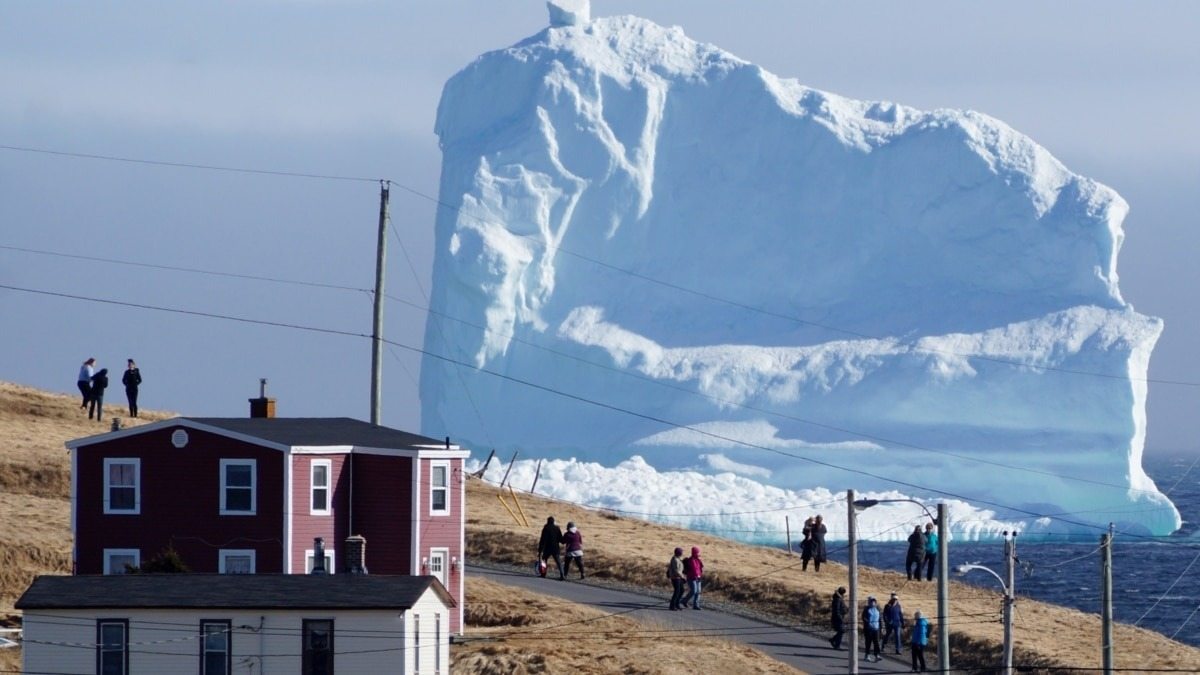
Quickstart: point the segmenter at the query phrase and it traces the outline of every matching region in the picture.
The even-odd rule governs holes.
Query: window
[[[104,463],[104,514],[140,514],[140,458],[105,458]]]
[[[102,675],[128,675],[129,668],[128,659],[128,620],[122,619],[99,619],[97,623],[97,674]]]
[[[441,664],[441,615],[436,613],[434,622],[435,632],[434,638],[435,669],[435,673],[442,673]]]
[[[231,664],[231,635],[232,629],[231,622],[227,620],[202,620],[200,624],[201,654],[200,675],[228,675],[232,672]]]
[[[332,469],[332,460],[314,460],[310,463],[311,475],[310,490],[311,494],[310,511],[311,515],[330,515],[330,484]]]
[[[331,574],[335,573],[335,555],[333,549],[326,548],[324,557],[326,573]],[[306,551],[306,573],[310,574],[314,566],[315,560],[314,550],[310,549]]]
[[[334,675],[334,620],[312,620],[304,619],[302,623],[302,675]]]
[[[256,511],[256,460],[250,459],[221,459],[220,463],[221,471],[221,485],[220,514],[225,515],[254,515]]]
[[[420,622],[420,615],[414,615],[414,629],[413,633],[414,637],[414,673],[420,673],[421,669],[421,645]]]
[[[256,551],[252,549],[219,549],[218,571],[222,574],[254,574],[256,570]]]
[[[449,476],[450,466],[448,462],[431,462],[430,486],[430,511],[432,515],[449,515]]]
[[[103,574],[107,575],[127,573],[128,568],[137,568],[140,564],[140,549],[104,549],[103,554]]]
[[[449,554],[448,548],[430,548],[428,574],[434,576],[441,582],[443,586],[447,585],[446,573]]]

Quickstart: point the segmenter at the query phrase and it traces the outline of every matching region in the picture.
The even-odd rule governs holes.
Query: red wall
[[[180,450],[171,445],[170,436],[177,426],[78,448],[76,522],[77,574],[100,574],[104,570],[102,557],[104,548],[139,548],[144,562],[172,544],[192,571],[217,573],[219,548],[256,549],[256,570],[261,573],[282,572],[283,530],[283,453],[190,428],[186,429],[190,443]],[[104,458],[140,458],[141,512],[137,515],[104,515]],[[256,516],[220,516],[220,463],[220,459],[256,459]]]
[[[427,558],[430,548],[448,548],[451,557],[463,560],[463,553],[460,543],[464,518],[461,487],[462,475],[462,461],[458,459],[446,460],[434,460],[422,459],[421,464],[420,487],[420,558]],[[439,516],[430,516],[431,462],[449,462],[449,515]],[[463,602],[462,573],[450,564],[447,576],[447,589],[461,608]],[[450,630],[459,632],[458,615],[454,612]],[[419,574],[428,574],[428,570],[420,570]]]
[[[411,540],[412,458],[394,457],[357,453],[353,456],[354,486],[354,534],[360,534],[366,538],[366,565],[370,574],[411,574]]]
[[[324,537],[326,549],[335,551],[334,564],[336,574],[345,571],[345,560],[343,556],[344,540],[351,534],[348,530],[350,483],[350,472],[345,470],[349,464],[347,454],[311,455],[292,455],[293,470],[292,479],[293,510],[292,573],[303,574],[306,570],[306,551],[314,548],[313,541],[315,537]],[[330,494],[331,515],[311,515],[311,467],[313,460],[327,460],[331,461]]]

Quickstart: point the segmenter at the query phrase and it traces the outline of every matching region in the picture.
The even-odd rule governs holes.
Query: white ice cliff
[[[1052,514],[1057,532],[1112,521],[1145,533],[1166,534],[1180,526],[1179,513],[1142,470],[1148,362],[1163,322],[1136,313],[1120,294],[1116,266],[1127,205],[1112,189],[1073,173],[1037,143],[993,118],[967,110],[922,111],[887,102],[856,101],[813,89],[635,16],[590,19],[585,2],[552,5],[552,27],[508,48],[484,54],[446,83],[436,123],[443,154],[431,311],[421,377],[422,431],[479,447],[615,465],[636,454],[658,471],[701,468],[709,474],[729,471],[782,490],[890,490],[927,499],[955,499],[1028,523]]]

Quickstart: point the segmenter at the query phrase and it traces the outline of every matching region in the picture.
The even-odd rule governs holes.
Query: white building
[[[23,663],[25,672],[96,673],[100,675],[242,674],[246,675],[416,674],[449,674],[449,620],[455,602],[433,576],[333,575],[287,575],[133,574],[108,576],[39,576],[15,605],[23,614]]]

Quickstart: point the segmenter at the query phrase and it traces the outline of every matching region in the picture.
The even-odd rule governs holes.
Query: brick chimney
[[[250,418],[275,418],[275,404],[276,402],[274,398],[267,398],[266,393],[267,378],[260,378],[260,397],[249,399],[250,407]]]
[[[345,541],[345,551],[346,561],[345,572],[351,574],[359,574],[364,575],[368,573],[365,563],[365,548],[366,542],[364,537],[360,535],[355,535],[348,537]]]

